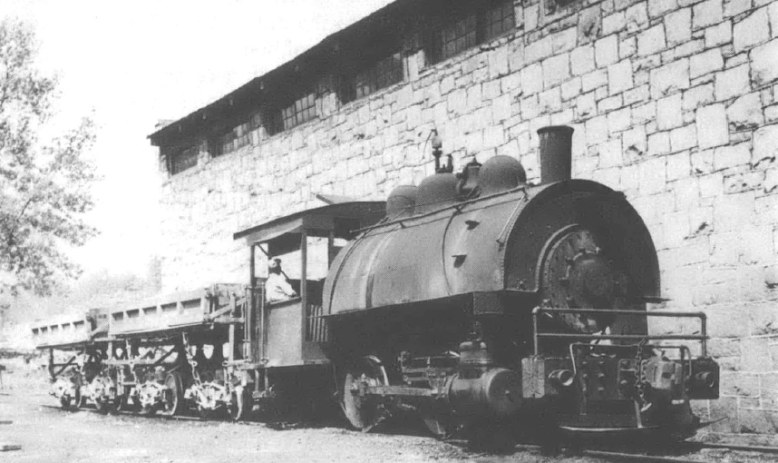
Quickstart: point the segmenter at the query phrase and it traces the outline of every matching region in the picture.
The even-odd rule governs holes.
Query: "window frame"
[[[174,176],[196,167],[199,163],[200,145],[198,144],[192,145],[173,150],[169,159],[169,172],[171,176]],[[182,156],[187,156],[187,162],[181,162]]]
[[[425,48],[427,52],[428,64],[433,65],[451,59],[483,44],[490,42],[516,30],[516,17],[514,0],[494,0],[474,4],[462,2],[455,5],[452,12],[439,10],[437,23],[430,28],[429,40]],[[499,21],[495,21],[494,11],[500,12]],[[472,23],[457,31],[456,29],[468,21]],[[500,23],[499,31],[495,31],[495,26]],[[453,43],[453,47],[448,47]]]

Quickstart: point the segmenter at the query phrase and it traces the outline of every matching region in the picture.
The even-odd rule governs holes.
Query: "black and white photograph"
[[[0,0],[0,461],[31,463],[347,462],[420,463],[774,462],[778,460],[778,0],[137,0]]]

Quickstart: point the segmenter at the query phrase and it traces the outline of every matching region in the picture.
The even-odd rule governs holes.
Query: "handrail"
[[[576,339],[631,340],[699,340],[701,344],[701,353],[703,357],[707,356],[707,315],[703,312],[656,311],[593,309],[549,308],[537,307],[532,310],[533,318],[533,348],[536,356],[539,352],[539,337]],[[538,315],[542,313],[573,313],[596,314],[635,315],[650,317],[683,318],[699,318],[701,335],[599,335],[583,333],[539,333]]]

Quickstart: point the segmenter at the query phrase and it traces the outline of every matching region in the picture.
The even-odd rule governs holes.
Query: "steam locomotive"
[[[451,160],[442,165],[440,141],[432,142],[437,172],[416,187],[399,186],[385,202],[342,202],[293,214],[235,233],[249,248],[248,285],[218,285],[195,294],[175,295],[108,310],[108,331],[74,344],[41,342],[43,349],[69,348],[102,360],[88,379],[82,369],[72,368],[71,383],[103,409],[139,408],[147,412],[178,413],[193,405],[206,416],[224,408],[233,419],[290,407],[317,409],[335,397],[350,425],[365,432],[398,413],[417,413],[435,436],[511,434],[525,422],[540,423],[547,429],[575,436],[648,433],[686,437],[698,429],[699,421],[690,408],[690,400],[718,398],[719,367],[706,353],[706,321],[704,313],[647,310],[647,304],[661,300],[657,255],[648,229],[624,195],[596,182],[570,178],[572,127],[547,127],[540,130],[541,184],[531,186],[518,159],[496,155],[482,165],[473,160],[455,175]],[[284,262],[292,262],[289,278],[301,297],[268,304],[263,295],[262,256],[284,256]],[[701,329],[691,334],[649,335],[650,319],[657,317],[697,318]]]

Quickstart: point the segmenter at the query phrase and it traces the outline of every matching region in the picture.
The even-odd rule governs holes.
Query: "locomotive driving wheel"
[[[165,379],[165,383],[166,389],[164,395],[163,408],[159,413],[166,416],[171,416],[179,414],[183,409],[184,400],[183,383],[180,375],[176,372],[172,372],[167,375]]]
[[[347,370],[343,384],[342,400],[341,405],[345,415],[353,427],[363,432],[368,432],[384,418],[382,407],[376,397],[363,394],[361,390],[364,386],[380,386],[389,384],[385,369],[378,358],[374,356],[365,356],[351,364]]]

